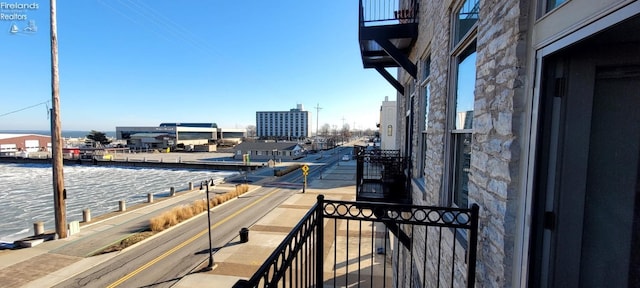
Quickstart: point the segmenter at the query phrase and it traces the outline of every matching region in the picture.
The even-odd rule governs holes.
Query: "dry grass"
[[[150,231],[143,231],[126,238],[118,243],[110,246],[96,253],[95,255],[103,254],[122,250],[151,236],[158,232],[162,231],[176,225],[181,222],[193,217],[207,210],[207,200],[195,200],[192,204],[179,206],[175,207],[170,210],[165,212],[158,216],[151,218],[149,224]],[[248,192],[249,188],[248,184],[241,184],[236,186],[234,190],[216,196],[210,199],[209,207],[214,207],[236,197]]]
[[[135,244],[151,236],[156,233],[149,231],[143,231],[145,232],[140,232],[135,234],[120,241],[119,243],[109,246],[103,250],[100,251],[94,254],[95,255],[105,254],[107,253],[119,251],[124,249],[125,248]]]
[[[170,211],[165,212],[158,216],[150,219],[150,227],[151,231],[156,232],[162,231],[205,211],[207,208],[206,201],[198,200],[189,205],[185,205],[172,208]],[[249,186],[246,184],[241,184],[236,186],[234,190],[212,197],[209,204],[210,207],[214,207],[227,201],[237,197],[249,191]]]

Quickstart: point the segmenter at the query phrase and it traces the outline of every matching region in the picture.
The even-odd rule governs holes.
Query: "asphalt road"
[[[150,239],[139,245],[129,248],[110,260],[88,270],[56,286],[57,287],[170,287],[186,275],[196,272],[207,266],[209,257],[209,248],[208,227],[206,213],[203,213]],[[211,230],[213,251],[225,245],[243,245],[231,242],[237,235],[241,227],[249,227],[301,188],[285,184],[302,183],[302,173],[294,172],[279,178],[271,185],[267,185],[217,207],[211,211]],[[331,155],[320,158],[313,158],[317,165],[310,165],[309,177],[316,177],[322,170],[325,164],[337,161],[348,150],[344,148]]]

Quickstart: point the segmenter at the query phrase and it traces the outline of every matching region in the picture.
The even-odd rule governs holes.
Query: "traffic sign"
[[[309,169],[308,164],[307,166],[306,164],[302,166],[301,170],[305,173],[308,173]],[[308,174],[304,174],[306,175]]]

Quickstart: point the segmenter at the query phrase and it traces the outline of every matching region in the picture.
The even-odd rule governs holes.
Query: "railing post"
[[[324,199],[324,195],[321,194],[317,196],[316,216],[317,222],[316,255],[316,283],[315,287],[322,287],[324,282],[323,277],[324,270],[323,272],[324,240],[324,222],[323,211],[324,209],[323,205]]]
[[[475,286],[475,273],[476,267],[477,249],[478,235],[479,209],[479,205],[474,203],[471,208],[471,223],[469,243],[468,263],[467,280],[467,287],[471,288]]]

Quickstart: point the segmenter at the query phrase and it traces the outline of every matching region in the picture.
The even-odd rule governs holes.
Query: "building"
[[[28,153],[31,152],[45,151],[50,152],[52,147],[51,141],[51,137],[48,135],[26,134],[0,134],[0,156],[16,156],[20,152]]]
[[[385,96],[385,99],[382,103],[380,110],[379,134],[380,136],[380,148],[384,150],[397,150],[397,145],[396,143],[397,139],[397,132],[395,131],[397,122],[397,112],[396,101],[389,101],[387,96]]]
[[[265,139],[301,140],[308,138],[311,136],[310,126],[311,116],[309,111],[305,111],[302,104],[298,104],[297,108],[286,111],[260,111],[256,112],[256,123],[257,137]]]
[[[235,152],[234,159],[242,160],[246,159],[244,155],[248,155],[250,161],[265,161],[272,160],[276,162],[279,162],[283,160],[292,160],[304,157],[304,149],[300,144],[293,142],[276,142],[268,141],[266,142],[243,142],[235,147]]]
[[[638,191],[640,152],[640,114],[635,112],[640,101],[640,1],[616,0],[599,1],[579,0],[494,0],[400,1],[360,0],[359,37],[363,67],[376,69],[397,91],[398,127],[394,129],[398,136],[400,153],[409,160],[407,189],[412,204],[463,207],[478,203],[480,210],[475,287],[640,287],[640,197]],[[441,251],[427,247],[412,250],[395,265],[412,268],[412,277],[397,280],[407,287],[430,287],[438,276],[431,270],[428,251]],[[454,241],[441,244],[466,248],[467,234],[458,234]],[[411,233],[418,242],[429,238],[422,229]],[[456,281],[464,281],[465,271],[456,271]],[[385,69],[398,67],[397,76]],[[375,9],[395,2],[395,7]],[[466,286],[460,282],[454,282],[453,287]],[[453,266],[442,270],[453,271]]]
[[[247,129],[227,128],[219,128],[216,123],[161,123],[158,127],[152,126],[128,126],[116,127],[116,139],[126,141],[127,146],[133,149],[183,149],[193,151],[215,151],[217,145],[232,146],[242,142],[247,133]]]
[[[188,149],[196,145],[209,145],[216,142],[217,136],[217,125],[214,123],[162,123],[159,127],[149,126],[128,126],[116,127],[116,139],[127,141],[127,146],[132,149],[160,149],[173,148]]]
[[[217,144],[220,146],[234,146],[240,143],[247,138],[247,129],[241,128],[217,128]]]

